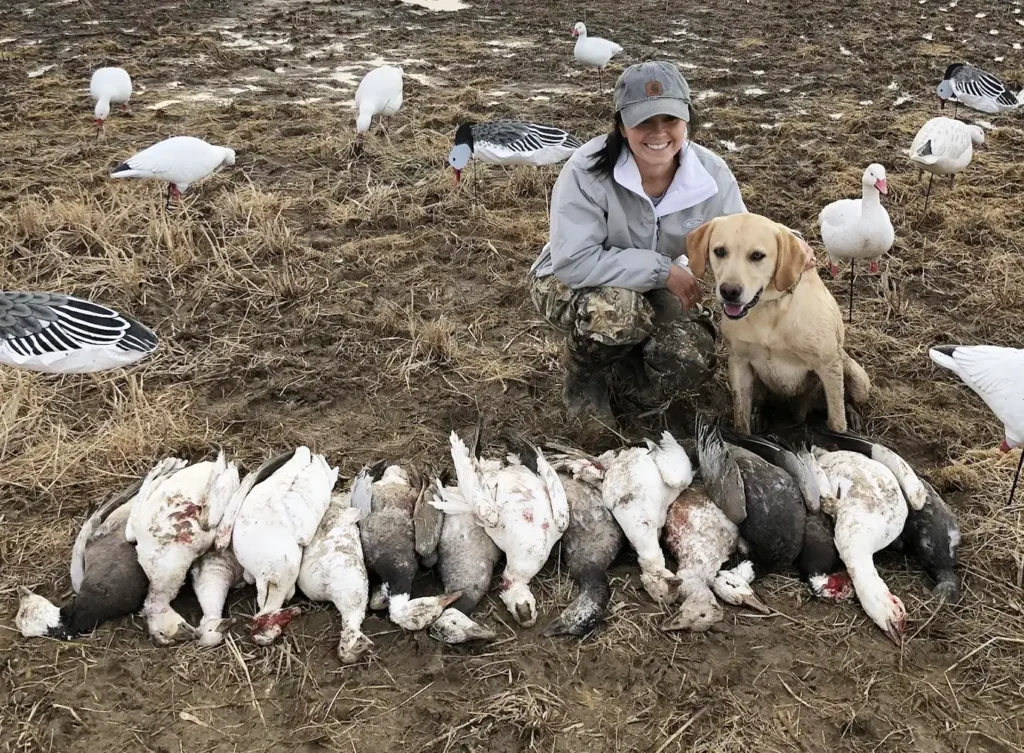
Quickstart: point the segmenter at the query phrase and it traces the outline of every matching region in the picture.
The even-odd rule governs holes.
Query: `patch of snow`
[[[843,118],[843,113],[831,113],[830,112],[829,117],[834,120],[838,120]]]
[[[761,96],[767,93],[765,90],[759,88],[753,87],[755,88],[749,88],[744,90],[744,94],[750,96]]]
[[[848,49],[843,46],[840,46],[839,50],[841,55],[848,56],[852,55],[852,54]]]
[[[894,106],[899,106],[911,100],[912,96],[908,92],[904,92],[898,97],[897,97],[894,103]]]
[[[56,64],[48,64],[27,73],[28,78],[37,78],[42,76],[48,71],[54,68]]]
[[[928,40],[926,41],[931,41],[935,38],[934,37],[932,33],[927,33],[923,35],[923,39]]]

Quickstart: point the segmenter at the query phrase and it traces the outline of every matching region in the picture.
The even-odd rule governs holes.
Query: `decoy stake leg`
[[[1013,502],[1015,490],[1021,473],[1022,466],[1024,466],[1024,448],[1022,448],[1020,460],[1019,460],[1012,485],[1009,499],[1007,505],[1007,507],[1011,506]]]
[[[854,291],[855,269],[855,261],[851,259],[851,276],[849,296],[849,321],[852,325],[853,317],[852,319]]]

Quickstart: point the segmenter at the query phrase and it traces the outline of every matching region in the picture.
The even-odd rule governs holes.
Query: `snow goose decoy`
[[[130,317],[97,303],[58,293],[0,291],[0,362],[19,368],[49,373],[90,373],[128,366],[155,351],[159,340],[152,330]]]
[[[887,211],[882,205],[878,194],[887,194],[887,184],[885,168],[881,164],[873,163],[866,168],[862,176],[862,199],[842,199],[829,203],[819,213],[817,223],[820,227],[822,240],[828,256],[833,277],[839,274],[835,259],[849,259],[851,264],[850,304],[850,321],[852,321],[855,262],[860,259],[870,259],[870,271],[875,274],[878,270],[878,261],[882,255],[891,249],[895,238],[894,229]]]
[[[403,102],[403,68],[394,66],[380,66],[368,72],[359,83],[354,98],[354,105],[357,110],[356,128],[357,142],[361,143],[371,124],[373,116],[389,116],[398,112]]]
[[[958,345],[945,345],[931,348],[929,354],[934,363],[953,372],[982,399],[1004,426],[1004,438],[1000,446],[1001,452],[1006,453],[1024,443],[1024,391],[1020,390],[1019,377],[1024,371],[1024,349],[985,345],[966,346]],[[1016,486],[1024,463],[1024,451],[1022,451],[1011,488],[1008,506],[1012,504]]]
[[[323,455],[311,453],[309,447],[301,446],[271,460],[257,471],[248,475],[234,496],[216,531],[215,547],[222,550],[230,544],[244,571],[243,576],[247,583],[256,585],[258,610],[251,621],[251,638],[256,645],[267,646],[276,640],[299,611],[296,607],[282,608],[294,596],[304,548],[310,544],[330,503],[332,489],[339,470],[331,467]]]
[[[853,597],[853,583],[845,572],[834,542],[834,530],[832,522],[821,510],[822,490],[812,468],[803,455],[811,453],[809,447],[799,450],[792,449],[773,439],[721,431],[721,435],[734,448],[744,450],[787,472],[795,483],[806,508],[802,540],[796,563],[801,576],[815,597],[829,601],[842,601]],[[736,452],[736,466],[754,478],[766,475],[758,463]],[[783,496],[792,497],[792,488],[782,479]]]
[[[362,632],[369,596],[368,578],[358,524],[363,510],[369,507],[373,479],[365,469],[356,476],[348,493],[332,493],[330,504],[311,542],[304,550],[297,581],[298,587],[310,600],[333,602],[343,623],[336,651],[340,661],[344,664],[356,663],[374,644]]]
[[[737,548],[739,536],[737,528],[708,496],[702,484],[696,483],[682,492],[670,506],[665,527],[665,539],[669,550],[677,560],[680,606],[676,614],[660,627],[662,631],[687,630],[696,632],[705,631],[723,618],[724,613],[716,597],[715,587],[729,593],[728,601],[748,606],[764,613],[769,612],[749,586],[750,579],[745,581],[733,573],[721,573],[719,568]],[[752,580],[752,568],[746,567],[749,572]]]
[[[116,167],[110,174],[111,178],[134,178],[159,180],[168,183],[166,209],[170,208],[173,198],[180,198],[190,185],[206,178],[222,166],[231,166],[235,164],[235,151],[231,148],[212,145],[201,139],[189,136],[175,136],[161,141],[139,152]]]
[[[585,23],[575,22],[571,34],[577,38],[574,48],[574,56],[576,61],[584,65],[597,68],[599,79],[599,93],[603,93],[603,71],[613,57],[623,51],[623,47],[615,42],[599,37],[589,37]]]
[[[210,647],[220,644],[226,631],[235,621],[230,618],[223,618],[223,610],[230,590],[245,585],[243,569],[231,549],[218,550],[212,547],[198,558],[192,566],[189,573],[193,589],[203,613],[198,630],[198,641],[201,646]]]
[[[198,637],[198,633],[171,606],[192,565],[213,543],[217,525],[239,486],[237,462],[227,463],[223,452],[219,452],[216,461],[204,461],[191,465],[178,458],[168,458],[160,462],[146,477],[131,510],[125,529],[125,539],[135,543],[139,562],[149,579],[149,590],[142,610],[151,636],[157,645],[165,646],[178,641]]]
[[[917,476],[904,459],[885,446],[854,433],[838,434],[825,427],[815,425],[811,427],[815,434],[842,450],[858,452],[883,464],[895,475],[909,504],[907,521],[899,538],[892,546],[915,556],[936,585],[932,592],[933,596],[951,601],[959,599],[956,549],[960,542],[961,536],[956,517],[950,508],[926,480]]]
[[[544,631],[543,636],[567,635],[586,636],[604,620],[611,594],[607,571],[625,542],[625,537],[614,517],[604,504],[600,480],[604,470],[596,460],[573,448],[566,448],[570,452],[563,458],[552,458],[552,465],[558,472],[570,506],[570,523],[562,537],[561,557],[579,588],[580,593]]]
[[[443,499],[434,499],[429,502],[447,514],[472,513],[493,541],[506,554],[506,564],[499,588],[500,598],[521,627],[531,627],[537,620],[536,600],[528,585],[545,564],[555,543],[561,538],[569,523],[569,505],[561,481],[540,450],[522,440],[509,442],[520,447],[518,454],[510,452],[505,463],[488,458],[475,458],[454,430],[450,435],[451,453],[458,486],[458,494],[445,493]]]
[[[693,482],[693,468],[688,455],[669,431],[663,431],[659,445],[646,438],[643,445],[608,451],[596,459],[604,470],[601,488],[604,505],[609,509],[638,556],[642,585],[654,601],[660,604],[672,604],[676,599],[679,580],[666,566],[664,553],[660,545],[660,534],[666,522],[669,505]]]
[[[456,182],[460,182],[461,171],[474,159],[487,164],[539,166],[560,163],[570,156],[583,145],[576,137],[566,131],[555,127],[526,122],[501,120],[481,123],[465,122],[459,125],[456,131],[454,144],[448,156],[448,162],[454,171]]]
[[[900,536],[908,515],[908,503],[894,474],[884,465],[860,453],[845,451],[828,452],[815,447],[809,457],[823,489],[823,510],[834,518],[835,526],[835,544],[852,580],[857,597],[866,613],[894,644],[899,645],[906,628],[906,612],[902,601],[892,593],[877,571],[873,559],[875,553],[887,547]]]
[[[73,546],[70,569],[73,600],[59,608],[25,588],[20,589],[22,598],[15,622],[24,637],[54,637],[68,639],[91,631],[107,621],[134,613],[143,607],[148,588],[148,579],[138,560],[135,548],[124,536],[125,525],[142,484],[141,479],[97,509],[84,523]]]
[[[961,103],[974,110],[989,114],[998,114],[1018,109],[1024,100],[1024,91],[1019,87],[1015,93],[1005,83],[995,76],[975,66],[962,63],[953,63],[947,67],[937,88],[940,109],[944,109],[946,102],[953,101],[955,118],[957,106]]]
[[[128,111],[128,103],[133,91],[131,78],[125,69],[118,67],[104,67],[96,70],[91,77],[90,86],[90,96],[96,101],[95,110],[95,121],[98,133],[102,130],[104,123],[110,112],[112,104],[119,104],[122,112]]]
[[[361,509],[360,530],[363,551],[369,568],[381,579],[381,591],[369,602],[372,609],[386,608],[391,621],[405,630],[414,631],[425,629],[440,617],[445,608],[460,597],[460,593],[411,599],[411,593],[414,579],[421,564],[430,568],[436,561],[436,548],[442,520],[437,510],[425,501],[425,483],[418,471],[382,461],[363,469],[372,479],[371,496],[353,496],[353,504],[370,505]]]
[[[956,119],[943,117],[935,117],[926,122],[916,134],[907,153],[909,159],[918,169],[918,179],[920,180],[924,171],[929,172],[929,182],[926,192],[924,209],[926,213],[933,179],[936,175],[949,176],[951,189],[954,183],[956,174],[966,168],[971,162],[975,148],[982,148],[985,140],[983,129],[979,126],[965,123]]]

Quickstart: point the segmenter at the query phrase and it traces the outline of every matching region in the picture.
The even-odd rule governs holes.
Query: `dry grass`
[[[444,647],[371,616],[365,627],[377,647],[359,667],[338,668],[333,652],[338,626],[332,608],[310,607],[279,646],[259,651],[240,633],[217,651],[153,648],[140,625],[128,619],[71,644],[22,640],[12,628],[19,583],[64,596],[70,543],[88,508],[168,452],[199,455],[215,440],[251,463],[301,442],[327,454],[347,475],[380,456],[444,466],[448,431],[472,425],[478,413],[541,438],[579,437],[560,412],[559,338],[540,322],[526,295],[526,271],[546,237],[548,193],[558,171],[477,166],[457,188],[444,161],[456,123],[466,118],[531,117],[591,136],[605,130],[610,104],[571,62],[569,28],[579,9],[558,3],[491,4],[453,14],[416,14],[411,7],[372,2],[365,17],[333,5],[258,4],[247,8],[91,1],[36,10],[1,9],[3,70],[4,171],[0,178],[0,288],[61,289],[121,306],[155,327],[164,340],[158,353],[127,373],[65,378],[0,370],[0,563],[0,663],[0,749],[7,751],[321,751],[398,749],[440,751],[1023,750],[1024,505],[1004,506],[1017,456],[995,453],[1001,430],[978,399],[929,363],[926,348],[938,342],[1021,344],[1019,313],[1024,303],[1024,134],[1013,117],[993,118],[987,146],[953,188],[936,182],[927,216],[921,214],[924,189],[900,154],[931,110],[932,89],[948,55],[962,55],[1012,74],[1021,53],[1012,51],[1013,7],[989,1],[943,12],[929,4],[788,4],[775,0],[664,12],[661,0],[628,17],[609,2],[588,8],[591,31],[623,42],[632,59],[659,56],[698,66],[686,72],[695,90],[721,92],[703,103],[708,126],[699,140],[727,157],[750,207],[817,238],[813,219],[827,200],[855,195],[866,163],[886,164],[897,241],[878,278],[860,272],[848,346],[876,381],[866,430],[904,453],[955,507],[965,537],[960,552],[966,596],[959,605],[936,608],[914,563],[882,557],[887,579],[909,608],[911,639],[894,652],[856,604],[833,607],[809,601],[794,575],[771,576],[757,586],[771,617],[729,611],[720,632],[662,635],[660,614],[639,586],[630,554],[614,567],[611,613],[606,627],[585,641],[543,640],[539,632],[576,593],[555,559],[535,582],[542,617],[533,631],[514,627],[499,600],[485,599],[479,617],[500,632],[488,647]],[[157,138],[187,132],[237,149],[238,164],[190,190],[181,210],[166,216],[159,186],[108,180],[108,169]],[[406,79],[406,106],[356,154],[347,90],[328,74],[380,54],[439,84]],[[101,140],[94,139],[83,85],[94,66],[126,63],[138,84],[133,118],[112,117]],[[285,29],[295,51],[226,49],[212,19],[233,14],[240,19],[234,30],[257,42]],[[687,433],[691,405],[628,425],[630,438],[665,427]],[[702,399],[728,409],[722,370]],[[233,595],[230,612],[244,618],[254,610],[250,590]],[[525,50],[480,44],[505,35],[536,45]],[[303,55],[339,40],[345,47],[322,60]],[[829,285],[845,306],[848,270]],[[207,89],[231,105],[186,99]],[[25,73],[56,60],[57,68],[30,80]],[[234,94],[250,80],[264,90]]]

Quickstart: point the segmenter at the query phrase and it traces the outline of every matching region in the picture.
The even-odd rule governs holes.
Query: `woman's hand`
[[[687,269],[676,264],[671,264],[665,287],[679,299],[684,309],[690,309],[699,301],[702,295],[698,282],[692,273]]]

